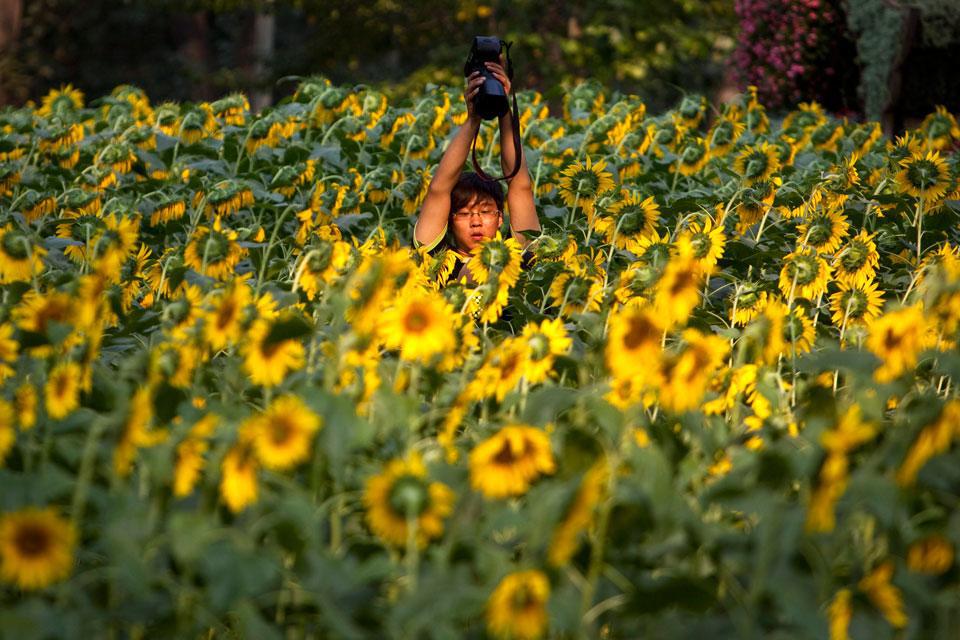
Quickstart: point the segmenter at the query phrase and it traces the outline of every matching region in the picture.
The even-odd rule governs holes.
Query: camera
[[[485,120],[495,119],[505,115],[509,110],[509,104],[504,86],[499,82],[485,66],[486,61],[500,63],[500,56],[504,42],[497,37],[487,36],[475,36],[472,45],[470,52],[464,67],[464,76],[467,77],[475,71],[479,71],[483,75],[484,81],[474,98],[474,107],[478,116]]]

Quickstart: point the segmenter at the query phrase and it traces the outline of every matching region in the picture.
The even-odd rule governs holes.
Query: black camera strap
[[[512,129],[515,152],[515,164],[511,172],[507,175],[496,177],[490,176],[482,170],[476,154],[476,143],[479,131],[472,141],[472,157],[475,173],[481,178],[488,181],[504,180],[508,181],[516,175],[522,165],[522,142],[520,132],[520,120],[517,100],[515,91],[512,86],[514,72],[510,55],[510,48],[513,44],[500,40],[506,49],[506,73],[511,82],[512,110]],[[501,140],[501,146],[505,141]]]

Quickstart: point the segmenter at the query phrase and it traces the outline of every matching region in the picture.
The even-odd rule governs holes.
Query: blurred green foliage
[[[276,84],[280,77],[321,73],[337,82],[374,84],[393,93],[419,91],[425,82],[458,82],[472,36],[495,34],[517,45],[512,49],[520,88],[544,90],[592,77],[612,89],[639,94],[654,109],[672,104],[685,92],[709,92],[722,82],[725,59],[733,44],[734,17],[730,0],[683,0],[667,2],[624,0],[547,4],[524,0],[434,0],[412,3],[384,0],[362,1],[278,0],[272,2],[235,0],[94,0],[81,4],[64,0],[27,1],[19,50],[0,67],[6,82],[16,82],[21,98],[42,96],[50,88],[70,81],[90,95],[106,94],[115,84],[135,83],[157,99],[204,100],[232,91],[270,87],[279,99],[294,83]],[[274,15],[275,43],[264,75],[253,73],[254,14],[259,11]]]

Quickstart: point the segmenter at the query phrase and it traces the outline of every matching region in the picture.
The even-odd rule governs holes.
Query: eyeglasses
[[[451,214],[451,217],[456,220],[469,220],[474,214],[479,215],[482,219],[489,220],[501,215],[501,211],[497,210],[486,210],[484,211],[458,211]]]

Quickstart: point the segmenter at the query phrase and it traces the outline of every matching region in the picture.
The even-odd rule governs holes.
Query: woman
[[[494,237],[503,223],[504,195],[500,183],[483,180],[473,172],[462,172],[473,140],[483,120],[475,112],[473,100],[485,78],[477,71],[466,79],[464,94],[468,116],[464,125],[459,128],[443,155],[430,183],[414,229],[414,245],[432,252],[447,249],[452,250],[458,262],[449,281],[455,281],[470,273],[463,269],[473,249],[485,239]],[[522,154],[520,170],[508,183],[506,202],[510,215],[511,234],[525,247],[529,241],[522,232],[540,232],[540,226],[534,202],[533,188],[526,162],[526,154]],[[513,141],[513,114],[509,111],[499,119],[501,143],[501,166],[504,174],[513,168],[516,156]],[[486,62],[487,69],[503,86],[508,96],[511,91],[511,84],[504,70],[502,63]]]

